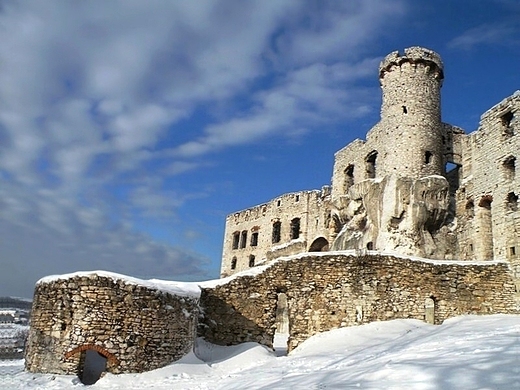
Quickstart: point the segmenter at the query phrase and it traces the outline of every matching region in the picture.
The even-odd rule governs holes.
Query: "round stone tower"
[[[392,174],[417,178],[430,175],[442,175],[444,171],[444,159],[442,154],[443,128],[441,121],[440,100],[440,90],[443,79],[443,65],[440,56],[436,53],[428,49],[419,47],[406,48],[403,56],[396,51],[386,56],[379,66],[379,76],[382,92],[381,120],[371,136],[378,139],[377,162],[377,176]]]

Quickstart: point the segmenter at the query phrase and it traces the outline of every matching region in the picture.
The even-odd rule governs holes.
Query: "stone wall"
[[[507,264],[500,262],[469,262],[461,263],[445,261],[419,260],[380,255],[375,252],[359,255],[335,252],[316,254],[304,254],[276,261],[265,267],[258,276],[237,276],[221,285],[211,288],[203,288],[200,304],[205,315],[199,327],[199,334],[211,342],[224,345],[253,341],[271,346],[276,327],[275,322],[278,294],[285,293],[287,297],[290,337],[288,343],[289,351],[314,334],[336,328],[368,323],[373,321],[409,318],[424,320],[429,319],[438,324],[451,317],[466,314],[520,313],[515,297],[515,285]]]
[[[31,327],[26,353],[26,368],[32,372],[72,374],[81,374],[85,351],[95,350],[107,359],[107,371],[114,373],[140,372],[159,368],[179,359],[192,349],[198,315],[197,298],[187,296],[179,296],[153,288],[133,283],[123,278],[99,275],[92,273],[42,281],[36,285],[32,310]]]
[[[237,272],[245,270],[265,261],[278,257],[307,251],[316,239],[321,237],[328,241],[329,207],[328,208],[329,190],[327,186],[323,190],[302,191],[282,195],[266,203],[229,215],[226,220],[221,269],[221,276],[225,277]],[[275,223],[279,223],[279,234],[276,240],[273,233]],[[296,229],[292,228],[294,219],[298,220],[299,225]]]
[[[518,201],[520,194],[520,173],[518,172],[520,143],[520,91],[504,100],[482,115],[479,130],[465,137],[463,144],[463,158],[461,170],[461,184],[457,194],[457,213],[460,217],[459,232],[459,249],[461,258],[473,258],[481,260],[494,259],[508,260],[520,278],[520,205]]]

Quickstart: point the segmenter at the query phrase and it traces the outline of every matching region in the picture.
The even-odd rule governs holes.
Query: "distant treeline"
[[[0,309],[6,309],[4,308],[15,309],[21,309],[29,311],[31,310],[32,302],[33,301],[16,298],[10,297],[0,297]]]

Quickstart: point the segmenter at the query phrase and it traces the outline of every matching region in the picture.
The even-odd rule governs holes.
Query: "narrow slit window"
[[[250,255],[249,258],[249,267],[254,267],[255,265],[255,257],[254,255]]]
[[[232,270],[236,269],[237,265],[237,258],[235,257],[233,257],[231,263],[231,268]]]
[[[428,151],[426,151],[425,154],[425,164],[430,164],[432,162],[432,158],[433,156],[432,152]]]

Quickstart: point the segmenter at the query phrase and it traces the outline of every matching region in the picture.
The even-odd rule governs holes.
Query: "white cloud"
[[[0,206],[0,230],[9,231],[12,242],[0,244],[0,254],[29,267],[43,254],[48,267],[36,267],[37,272],[57,271],[63,266],[97,265],[119,272],[135,273],[139,270],[174,268],[186,273],[200,274],[204,259],[158,243],[140,233],[132,214],[154,218],[172,214],[190,199],[205,194],[187,194],[183,188],[163,186],[165,180],[210,164],[201,157],[213,151],[257,140],[271,134],[295,135],[318,129],[321,124],[359,116],[368,110],[363,89],[355,84],[373,70],[376,59],[363,60],[362,45],[377,37],[386,25],[402,15],[402,2],[377,0],[348,2],[287,0],[248,2],[224,0],[181,2],[126,0],[75,2],[60,0],[28,2],[14,0],[3,3],[0,13]],[[190,121],[202,109],[208,117],[191,127],[181,121]],[[24,247],[17,255],[16,245]]]
[[[514,36],[514,33],[519,30],[518,25],[507,23],[499,23],[495,24],[484,24],[468,30],[453,39],[448,43],[448,47],[455,48],[465,49],[467,50],[472,48],[477,45],[485,44],[489,44],[493,45],[497,44],[502,45],[507,45],[512,43],[510,37]]]

